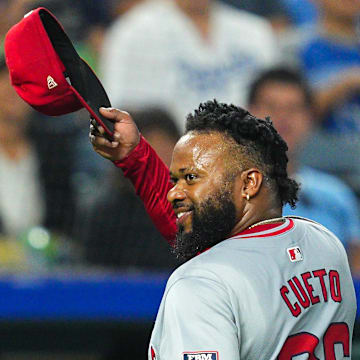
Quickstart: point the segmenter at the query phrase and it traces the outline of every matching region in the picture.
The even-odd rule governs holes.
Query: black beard
[[[176,236],[176,242],[172,251],[178,259],[187,261],[207,249],[228,238],[232,230],[236,223],[236,209],[233,201],[231,191],[223,189],[221,192],[209,197],[197,207],[193,207],[192,218],[192,232],[185,233],[183,225],[179,226]]]

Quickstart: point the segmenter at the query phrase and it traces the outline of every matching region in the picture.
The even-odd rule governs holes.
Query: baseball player
[[[169,278],[158,313],[151,338],[148,355],[150,360],[211,360],[308,359],[331,360],[350,359],[353,328],[356,310],[356,299],[346,253],[340,241],[322,225],[306,219],[282,216],[282,206],[287,203],[294,207],[297,198],[298,184],[287,176],[287,146],[268,120],[258,119],[242,108],[211,101],[203,104],[187,118],[185,135],[176,143],[169,171],[138,131],[129,114],[115,109],[100,109],[104,116],[115,121],[114,141],[110,142],[102,136],[103,129],[90,125],[90,140],[98,153],[114,162],[133,183],[146,208],[159,230],[172,246],[174,253],[186,260]]]

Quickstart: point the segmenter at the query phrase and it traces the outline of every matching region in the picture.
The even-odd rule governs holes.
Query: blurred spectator
[[[100,53],[103,45],[103,39],[108,26],[116,15],[117,12],[115,4],[124,2],[117,0],[104,0],[99,2],[91,0],[82,0],[77,3],[80,10],[84,18],[84,24],[80,33],[81,37],[81,41],[76,42],[75,47],[82,58],[88,63],[95,73],[99,76],[98,62]],[[140,0],[124,0],[125,3],[138,1]]]
[[[96,24],[90,25],[87,29],[87,35],[83,38],[82,42],[76,45],[76,49],[79,54],[88,64],[97,75],[99,74],[98,65],[99,58],[99,54],[102,48],[104,36],[106,31],[106,27],[102,24]]]
[[[42,233],[32,231],[33,226],[40,225],[45,228],[42,236],[49,236],[51,243],[46,251],[50,251],[56,258],[56,263],[77,260],[78,253],[74,246],[75,242],[73,237],[74,223],[78,209],[78,189],[82,185],[79,179],[74,156],[77,146],[81,126],[88,132],[88,114],[84,122],[81,112],[58,117],[49,117],[33,111],[17,96],[9,83],[8,72],[1,83],[5,88],[0,101],[4,103],[0,111],[6,120],[0,127],[6,148],[14,150],[29,147],[21,160],[7,163],[1,156],[0,166],[1,178],[0,203],[8,205],[6,209],[0,207],[0,233],[16,237],[21,243],[28,241],[31,235]],[[66,32],[74,42],[75,46],[79,46],[82,34],[86,32],[84,26],[85,18],[81,13],[80,2],[74,6],[58,0],[13,0],[15,1],[1,1],[0,6],[7,16],[3,16],[0,22],[0,39],[4,38],[6,33],[12,25],[21,20],[22,16],[32,9],[40,6],[44,6],[54,13],[64,27]],[[74,254],[64,254],[70,249],[74,250]],[[24,107],[28,110],[21,116],[21,111]],[[14,223],[10,229],[10,220]],[[11,177],[15,170],[15,175]]]
[[[314,92],[315,109],[321,126],[308,143],[308,150],[304,152],[303,161],[312,166],[338,175],[350,185],[360,197],[360,163],[354,154],[360,154],[360,56],[358,26],[358,21],[360,13],[360,2],[356,0],[335,1],[331,0],[315,0],[318,10],[318,21],[314,26],[298,30],[292,40],[282,45],[287,59],[291,59],[301,67]]]
[[[169,270],[178,264],[174,256],[171,256],[169,247],[155,227],[145,210],[142,202],[135,193],[133,186],[128,180],[120,176],[116,168],[112,167],[111,173],[104,174],[106,182],[97,189],[97,200],[82,217],[79,227],[79,237],[85,249],[87,260],[90,264],[113,268],[118,268],[132,270]],[[151,108],[131,112],[141,132],[166,164],[170,165],[172,150],[180,135],[173,119],[168,113],[160,109]]]
[[[27,3],[32,2],[31,0],[0,0],[0,15],[1,13],[0,20],[0,57],[4,55],[4,48],[3,44],[4,42],[5,36],[10,27],[20,20],[26,12],[27,7]]]
[[[273,28],[276,33],[280,33],[288,28],[291,24],[291,20],[288,15],[287,8],[283,2],[285,0],[269,0],[265,1],[261,0],[221,0],[226,3],[230,4],[242,10],[245,10],[260,16],[264,17],[269,20]]]
[[[16,93],[10,83],[8,71],[4,61],[0,59],[0,184],[0,214],[1,232],[9,235],[16,236],[31,226],[42,225],[46,226],[49,230],[64,234],[71,235],[72,225],[75,209],[72,181],[73,164],[71,150],[73,146],[74,136],[60,137],[64,132],[58,133],[56,123],[53,119],[34,112]],[[51,127],[51,132],[47,131]]]
[[[281,0],[282,5],[286,10],[286,12],[291,21],[292,25],[296,27],[307,26],[314,24],[317,20],[318,16],[318,13],[316,5],[313,0]]]
[[[121,108],[155,106],[162,107],[173,113],[180,129],[184,127],[184,119],[189,109],[195,108],[200,102],[216,97],[221,101],[241,103],[245,102],[246,87],[254,73],[275,61],[277,53],[274,35],[271,27],[267,21],[253,14],[235,9],[215,0],[146,0],[133,8],[114,23],[106,37],[102,55],[101,71],[105,87],[114,106]]]
[[[145,0],[113,0],[113,11],[114,18],[119,17],[123,15],[134,7],[134,6],[139,4]]]
[[[100,71],[99,66],[99,56],[102,50],[104,37],[107,30],[114,20],[115,19],[125,14],[125,13],[144,0],[106,0],[99,2],[95,2],[92,0],[82,0],[77,3],[78,8],[81,10],[82,15],[84,18],[84,25],[80,32],[81,36],[81,41],[75,43],[76,49],[82,58],[88,63],[95,73],[99,76]],[[60,10],[60,16],[63,14]],[[68,3],[65,7],[69,7]]]
[[[139,111],[130,111],[140,131],[147,140],[156,151],[164,163],[169,167],[171,162],[173,148],[180,137],[180,132],[172,116],[167,112],[159,108],[149,108]]]
[[[74,122],[74,115],[62,116],[58,118],[50,117],[37,113],[33,113],[29,129],[29,133],[32,138],[34,146],[37,151],[40,164],[40,174],[45,194],[46,208],[46,217],[43,224],[51,230],[72,236],[74,218],[76,211],[75,184],[73,183],[74,167],[75,162],[74,155],[74,144],[78,141],[77,128]]]
[[[284,215],[299,215],[319,222],[336,234],[343,243],[348,252],[351,264],[354,272],[360,273],[360,216],[356,199],[351,189],[336,177],[303,165],[299,161],[299,155],[309,135],[314,128],[314,122],[313,99],[307,84],[297,72],[284,68],[275,68],[263,73],[255,80],[250,88],[249,97],[249,110],[257,116],[263,118],[269,115],[276,128],[287,143],[289,148],[288,154],[289,158],[288,172],[301,183],[300,198],[297,207],[293,211],[288,205],[284,209]]]
[[[119,3],[131,1],[136,1],[134,0],[104,0],[100,1],[86,0],[81,0],[77,2],[76,6],[79,8],[85,19],[86,24],[91,25],[97,25],[101,24],[105,26],[112,21],[114,14],[113,14],[116,4]],[[73,5],[66,5],[71,8]]]
[[[45,206],[42,188],[40,185],[39,162],[38,156],[33,144],[26,133],[30,114],[30,107],[23,101],[18,96],[10,84],[8,71],[4,59],[0,57],[0,233],[10,236],[15,237],[25,230],[32,226],[41,224],[44,220],[45,216]]]
[[[329,131],[344,133],[360,132],[360,62],[359,35],[357,31],[357,25],[360,12],[360,2],[356,0],[335,1],[331,0],[316,0],[319,7],[319,19],[316,31],[300,48],[300,60],[306,75],[314,89],[316,109],[323,120],[323,126]]]

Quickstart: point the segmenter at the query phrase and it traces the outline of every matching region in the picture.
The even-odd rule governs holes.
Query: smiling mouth
[[[177,216],[177,225],[179,225],[183,224],[186,219],[192,214],[192,210],[188,210],[190,211],[182,212],[178,213]]]

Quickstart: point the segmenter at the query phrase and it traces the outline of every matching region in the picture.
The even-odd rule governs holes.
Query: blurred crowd
[[[80,54],[90,65],[104,84],[113,106],[130,112],[144,135],[166,164],[170,164],[173,147],[183,131],[186,115],[204,101],[214,98],[248,108],[257,117],[269,116],[289,146],[289,171],[302,185],[299,203],[296,209],[284,208],[285,214],[308,217],[325,225],[339,237],[348,252],[354,275],[360,275],[360,37],[359,28],[360,2],[356,0],[170,0],[81,0],[70,2],[55,0],[0,0],[0,40],[2,44],[8,29],[16,23],[31,9],[41,6],[48,8],[59,20]],[[94,152],[88,140],[89,119],[87,111],[51,118],[34,111],[18,97],[11,85],[1,45],[0,50],[0,271],[42,271],[69,266],[128,271],[170,271],[179,264],[149,219],[142,204],[121,172]]]

